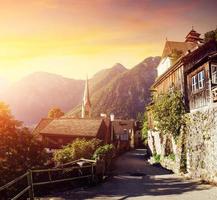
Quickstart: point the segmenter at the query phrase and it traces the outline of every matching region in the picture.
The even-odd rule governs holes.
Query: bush
[[[62,149],[58,150],[54,153],[54,161],[61,164],[64,163],[70,162],[81,158],[91,159],[92,158],[95,151],[100,145],[101,144],[101,140],[97,139],[87,140],[83,138],[84,139],[77,139],[72,143],[66,146]]]
[[[93,159],[95,159],[100,158],[106,160],[114,157],[115,153],[115,147],[111,144],[106,144],[108,145],[101,146],[95,150],[97,151],[94,152]]]
[[[109,171],[111,166],[112,160],[114,158],[115,154],[115,148],[113,144],[106,144],[108,145],[101,146],[96,150],[93,156],[93,159],[98,159],[99,162],[103,162],[105,167],[105,171]]]

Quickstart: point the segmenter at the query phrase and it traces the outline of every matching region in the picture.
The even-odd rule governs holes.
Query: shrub
[[[114,148],[113,144],[106,144],[108,145],[101,146],[98,148],[96,150],[93,156],[93,159],[100,159],[98,160],[104,162],[105,166],[105,171],[109,171],[111,166],[112,160],[115,155],[115,146]]]
[[[115,154],[115,147],[111,144],[106,144],[108,145],[101,146],[98,148],[96,150],[93,156],[93,159],[101,158],[106,160],[107,159],[113,158]]]
[[[101,142],[101,140],[97,139],[93,139],[89,140],[82,138],[84,139],[76,139],[75,141],[59,150],[57,150],[54,154],[54,161],[60,163],[65,163],[69,162],[82,158],[91,159],[96,149],[100,146]]]

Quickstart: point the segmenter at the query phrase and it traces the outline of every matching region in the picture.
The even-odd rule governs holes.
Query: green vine
[[[154,96],[153,103],[151,107],[151,112],[152,112],[155,123],[156,128],[162,133],[165,134],[172,134],[175,139],[177,139],[180,133],[180,130],[184,123],[185,123],[184,119],[185,109],[183,99],[183,97],[180,91],[176,89],[172,89],[166,93],[160,94]]]

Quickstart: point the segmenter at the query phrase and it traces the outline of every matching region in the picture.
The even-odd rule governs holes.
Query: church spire
[[[84,118],[90,118],[91,116],[91,105],[90,101],[89,90],[88,78],[87,76],[85,87],[83,99],[82,104],[82,110],[81,117]]]

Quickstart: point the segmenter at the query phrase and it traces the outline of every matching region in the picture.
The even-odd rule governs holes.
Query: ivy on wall
[[[153,100],[153,104],[151,107],[151,112],[152,112],[155,123],[156,128],[162,133],[165,134],[172,134],[175,139],[177,139],[180,133],[180,130],[182,126],[185,122],[184,118],[185,110],[183,99],[183,96],[180,91],[174,88],[172,89],[166,93],[155,95]]]

